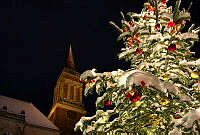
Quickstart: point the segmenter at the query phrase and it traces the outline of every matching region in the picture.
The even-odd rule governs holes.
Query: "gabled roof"
[[[45,115],[44,115],[31,103],[23,101],[8,97],[0,95],[0,109],[2,109],[4,105],[5,107],[6,105],[7,109],[6,111],[10,113],[19,114],[23,111],[25,112],[25,120],[27,123],[28,124],[41,127],[45,127],[50,129],[59,130],[53,123],[49,121]]]

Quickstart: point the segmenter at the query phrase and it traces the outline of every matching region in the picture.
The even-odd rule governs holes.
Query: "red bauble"
[[[80,80],[80,82],[85,83],[87,83],[83,80]]]
[[[155,27],[155,29],[159,30],[160,28],[160,24],[156,24]]]
[[[86,87],[87,82],[84,80],[80,80],[80,81],[83,85],[83,87]]]
[[[133,44],[133,43],[132,39],[130,42],[129,40],[129,44],[131,48]]]
[[[142,54],[142,50],[138,49],[136,51],[137,56],[138,55]]]
[[[130,27],[133,27],[134,26],[133,22],[129,22]]]
[[[137,90],[134,94],[133,96],[130,92],[126,93],[125,97],[127,98],[132,102],[138,102],[136,101],[140,100],[140,95],[139,97]]]
[[[138,102],[136,101],[140,100],[140,95],[139,97],[138,93],[136,93],[131,97],[128,99],[132,102]]]
[[[165,0],[160,1],[163,3],[161,4],[166,4],[167,1]]]
[[[123,32],[126,32],[127,30],[127,28],[125,27],[123,27]]]
[[[148,6],[147,11],[149,12],[153,11],[153,8],[150,6]]]
[[[141,42],[138,40],[139,35],[137,33],[134,38],[135,41],[139,43]]]
[[[92,78],[91,83],[97,82],[93,79]]]
[[[109,106],[111,104],[110,100],[106,100],[108,101],[104,101],[104,105],[107,106]]]
[[[147,17],[147,15],[144,15],[144,21]]]
[[[124,96],[129,99],[133,96],[129,93],[129,92]]]
[[[145,86],[145,82],[142,80],[140,83],[142,88],[146,87]]]
[[[169,28],[173,28],[175,24],[174,22],[169,22],[168,25]]]
[[[173,30],[171,30],[170,33],[173,34],[176,32]]]
[[[137,34],[139,33],[135,34],[135,38],[138,39],[139,35]]]
[[[174,44],[172,44],[168,46],[168,51],[172,52],[176,50],[176,45]]]

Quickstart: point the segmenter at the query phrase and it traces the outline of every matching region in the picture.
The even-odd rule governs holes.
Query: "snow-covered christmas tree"
[[[123,41],[124,45],[119,56],[120,60],[122,57],[131,62],[131,67],[128,71],[119,70],[111,72],[97,73],[95,69],[85,71],[81,76],[81,81],[85,82],[85,95],[91,94],[94,92],[98,93],[99,97],[97,98],[96,105],[97,108],[96,115],[89,117],[82,117],[76,125],[75,130],[80,129],[84,134],[91,133],[100,133],[127,134],[131,133],[135,135],[164,134],[174,135],[189,134],[200,135],[200,80],[199,76],[200,66],[200,60],[193,57],[194,52],[190,52],[190,48],[193,46],[194,42],[199,40],[198,35],[200,28],[196,28],[193,24],[186,32],[182,32],[182,30],[191,18],[189,11],[191,5],[189,5],[188,9],[180,9],[181,0],[176,0],[176,3],[174,7],[167,7],[167,0],[149,0],[145,4],[140,14],[131,12],[125,17],[122,12],[121,28],[116,25],[112,22],[109,22],[121,33],[118,39]],[[113,109],[105,110],[108,105]]]

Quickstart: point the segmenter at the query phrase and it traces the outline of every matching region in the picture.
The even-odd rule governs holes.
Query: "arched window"
[[[64,98],[67,98],[68,94],[68,84],[66,82],[64,85],[64,89],[63,94]]]
[[[79,103],[80,101],[80,87],[77,87],[76,98]]]
[[[74,97],[74,87],[73,84],[70,88],[70,99],[72,99],[73,101]]]

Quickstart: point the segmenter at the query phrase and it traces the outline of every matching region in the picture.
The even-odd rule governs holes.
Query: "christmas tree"
[[[167,134],[171,135],[192,134],[200,134],[200,80],[199,76],[200,64],[200,59],[193,58],[194,53],[189,50],[193,46],[194,42],[199,40],[198,35],[200,27],[195,28],[194,24],[186,31],[182,32],[186,24],[191,18],[189,11],[192,4],[186,9],[180,9],[181,0],[177,0],[174,7],[167,5],[168,0],[149,0],[145,4],[140,14],[131,12],[124,16],[122,12],[121,28],[112,22],[110,22],[120,33],[118,40],[122,40],[124,44],[124,48],[122,48],[119,57],[131,62],[131,68],[126,71],[120,70],[109,72],[97,73],[95,69],[85,71],[80,78],[85,84],[85,95],[92,94],[96,92],[99,96],[96,101],[97,110],[95,115],[90,117],[82,117],[76,125],[75,130],[80,129],[84,134],[91,133],[100,133],[127,134],[131,133],[135,135],[140,134],[144,135],[149,134]],[[108,110],[105,109],[109,106]]]

